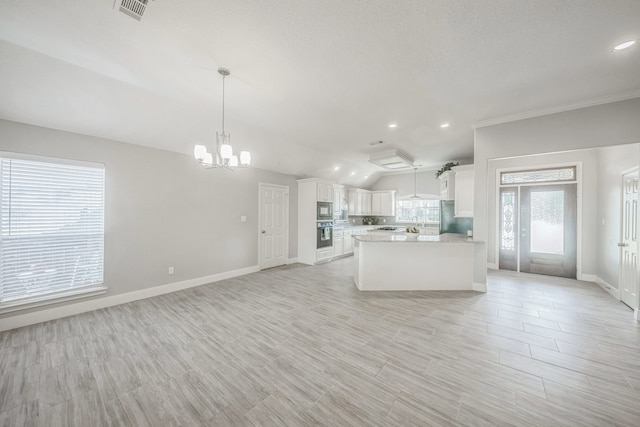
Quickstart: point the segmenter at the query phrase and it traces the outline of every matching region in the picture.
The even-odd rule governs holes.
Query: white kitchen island
[[[474,266],[477,256],[481,256],[484,242],[476,241],[464,235],[448,233],[434,236],[420,235],[412,240],[405,235],[367,235],[354,237],[354,281],[359,290],[366,291],[435,290],[467,290],[486,291],[486,287],[481,280],[474,281]]]

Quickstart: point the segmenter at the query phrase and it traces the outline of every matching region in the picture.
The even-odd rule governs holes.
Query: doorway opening
[[[501,172],[499,184],[499,269],[571,278],[577,277],[577,187],[576,166]]]

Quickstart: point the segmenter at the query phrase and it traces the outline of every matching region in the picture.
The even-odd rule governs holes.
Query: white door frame
[[[511,172],[553,168],[570,167],[576,167],[577,205],[576,216],[576,276],[577,280],[586,280],[590,275],[586,278],[582,273],[582,232],[583,228],[582,219],[582,161],[577,161],[573,162],[553,163],[501,168],[496,168],[495,179],[495,229],[494,240],[495,244],[494,253],[494,258],[495,262],[491,267],[499,268],[500,230],[500,176],[501,172]],[[537,184],[527,184],[532,186],[553,184],[555,182],[546,182]]]
[[[287,259],[286,263],[290,264],[289,249],[290,219],[289,210],[290,207],[289,194],[290,187],[285,185],[273,184],[269,183],[259,182],[259,198],[258,202],[259,208],[259,216],[257,233],[258,237],[258,266],[261,271],[263,264],[262,231],[263,227],[262,220],[263,208],[262,191],[265,186],[280,188],[286,190],[286,208],[285,221],[286,225],[285,242],[285,252],[287,255]]]

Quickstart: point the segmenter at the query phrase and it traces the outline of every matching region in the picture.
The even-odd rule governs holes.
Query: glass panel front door
[[[516,271],[566,277],[576,278],[577,219],[577,199],[576,184],[552,184],[554,185],[507,187],[500,188],[500,207],[499,268]]]
[[[576,278],[576,224],[577,212],[576,184],[558,184],[541,186],[524,186],[520,188],[520,251],[519,256],[520,272],[526,272],[565,277]]]
[[[531,229],[530,252],[544,253],[560,255],[564,254],[564,191],[553,190],[551,191],[533,191],[531,194],[531,221],[530,225]]]

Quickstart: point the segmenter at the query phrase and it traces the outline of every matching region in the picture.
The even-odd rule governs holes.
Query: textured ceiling
[[[118,0],[56,0],[0,0],[0,114],[2,118],[190,154],[194,144],[213,141],[221,120],[221,78],[215,70],[221,65],[232,70],[226,86],[226,129],[231,132],[234,147],[252,150],[254,166],[296,175],[321,176],[352,185],[368,185],[363,177],[383,170],[367,162],[369,153],[395,147],[411,154],[421,166],[437,166],[449,160],[469,160],[473,154],[473,122],[610,96],[640,96],[640,46],[613,55],[612,45],[630,39],[640,39],[640,1],[634,0],[395,0],[151,0],[141,22],[117,11]],[[452,123],[448,129],[438,127],[444,121]],[[385,143],[374,147],[368,143],[379,140]],[[387,127],[392,121],[399,125],[394,130]]]

